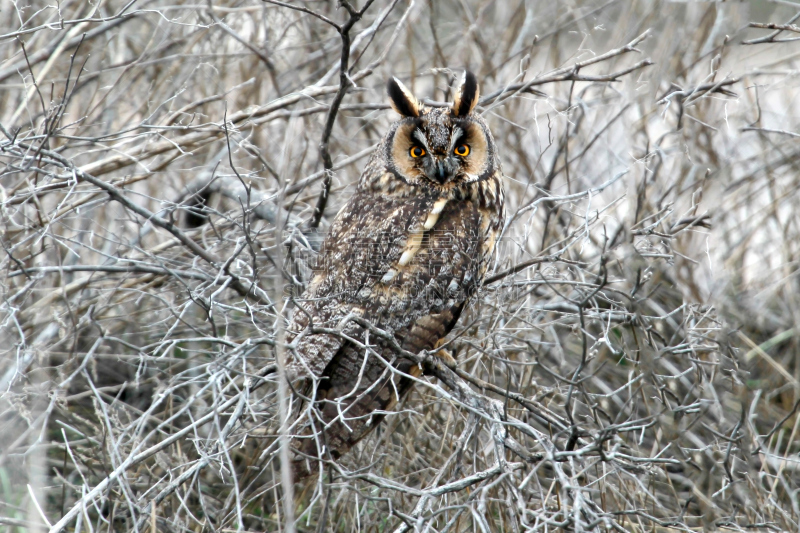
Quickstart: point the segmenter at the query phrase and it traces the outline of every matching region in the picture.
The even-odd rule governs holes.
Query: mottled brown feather
[[[489,130],[479,116],[452,117],[449,110],[421,108],[419,118],[401,120],[391,128],[365,168],[356,192],[337,215],[321,250],[315,276],[300,300],[288,329],[287,340],[291,347],[287,363],[287,373],[307,396],[313,395],[314,419],[303,419],[293,444],[297,454],[293,464],[297,479],[317,470],[318,458],[337,460],[378,425],[384,417],[407,394],[422,371],[417,364],[396,354],[388,345],[353,321],[342,324],[347,317],[354,314],[394,337],[403,349],[413,353],[434,352],[453,328],[470,298],[478,289],[494,252],[494,244],[504,222],[502,175]],[[431,146],[450,142],[454,131],[467,132],[472,138],[479,135],[482,148],[476,151],[478,159],[464,161],[464,172],[446,184],[430,182],[422,174],[400,174],[393,159],[404,153],[392,150],[397,142],[408,143],[408,139],[395,139],[395,135],[411,135],[414,127],[428,135]],[[313,327],[341,328],[342,335],[309,331]],[[357,344],[369,344],[373,353],[369,353]],[[412,127],[397,128],[413,119]],[[307,411],[298,408],[298,416]]]

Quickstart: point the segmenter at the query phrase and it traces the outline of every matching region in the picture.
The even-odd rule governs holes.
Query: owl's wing
[[[322,249],[314,278],[299,302],[289,328],[289,343],[312,322],[316,327],[337,328],[348,315],[355,314],[379,328],[403,338],[419,337],[418,341],[407,343],[408,349],[416,352],[436,347],[436,340],[443,338],[456,322],[462,306],[479,281],[481,265],[481,213],[471,202],[448,202],[425,197],[395,198],[358,191],[337,215]],[[307,332],[299,339],[289,360],[297,375],[309,373],[320,376],[345,343],[341,335]],[[357,324],[350,322],[342,329],[345,335],[360,337],[363,333]]]
[[[383,303],[375,301],[374,287],[384,277],[390,266],[399,260],[407,243],[407,228],[414,225],[427,204],[425,200],[399,202],[395,200],[375,197],[359,190],[347,203],[336,216],[319,254],[314,275],[307,289],[300,298],[288,328],[287,342],[297,341],[287,357],[287,369],[290,377],[312,374],[319,377],[346,341],[341,335],[308,332],[307,327],[339,328],[343,320],[353,314],[371,321],[378,327],[382,326],[380,307],[390,305],[387,301]],[[350,337],[360,336],[362,328],[351,321],[342,326],[342,333]]]

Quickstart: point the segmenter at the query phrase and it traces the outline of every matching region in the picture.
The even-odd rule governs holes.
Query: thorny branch
[[[800,28],[799,28],[793,24],[800,16],[800,12],[798,12],[785,24],[750,22],[747,27],[763,29],[771,29],[775,30],[766,36],[759,38],[742,41],[742,45],[751,45],[767,43],[788,42],[796,40],[796,38],[782,39],[776,39],[776,37],[784,31],[789,31],[795,33],[800,33]]]

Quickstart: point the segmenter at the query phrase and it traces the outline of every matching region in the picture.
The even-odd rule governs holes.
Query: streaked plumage
[[[394,336],[403,348],[414,353],[438,348],[457,321],[466,303],[479,287],[491,259],[504,219],[502,173],[492,137],[483,119],[473,112],[478,99],[478,87],[474,76],[467,72],[451,108],[426,108],[396,79],[389,80],[388,91],[393,108],[404,117],[392,125],[364,170],[355,193],[337,215],[323,245],[317,271],[299,303],[289,327],[287,340],[296,344],[287,361],[287,375],[305,379],[304,396],[313,396],[318,416],[301,421],[294,444],[296,450],[295,471],[297,478],[317,469],[315,458],[337,459],[372,430],[412,386],[414,380],[401,374],[420,375],[420,369],[408,359],[397,357],[392,350],[352,320],[342,327],[343,335],[369,345],[376,351],[365,358],[366,350],[336,334],[311,333],[308,327],[335,328],[353,314]],[[311,376],[317,378],[315,394]]]

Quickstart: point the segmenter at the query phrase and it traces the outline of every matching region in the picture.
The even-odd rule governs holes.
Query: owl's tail
[[[295,452],[293,467],[296,482],[318,473],[323,459],[336,461],[379,425],[387,413],[406,395],[413,385],[413,380],[409,376],[418,377],[421,373],[419,367],[408,359],[397,360],[390,368],[388,363],[392,358],[390,350],[382,351],[383,361],[373,354],[364,362],[363,351],[351,345],[343,348],[342,353],[330,363],[318,388],[311,417],[306,423],[302,432],[292,441]],[[302,416],[309,416],[307,410]]]
[[[380,357],[374,353],[365,356],[364,350],[347,342],[327,366],[317,389],[312,417],[304,426],[304,431],[292,441],[296,453],[293,466],[296,481],[318,473],[323,460],[337,460],[378,426],[386,415],[407,395],[422,372],[418,364],[406,358],[398,358],[389,346],[377,347]],[[439,313],[420,318],[402,334],[398,334],[403,349],[413,353],[436,349],[459,318],[461,305]],[[449,355],[444,355],[445,363],[450,366],[453,362]]]

